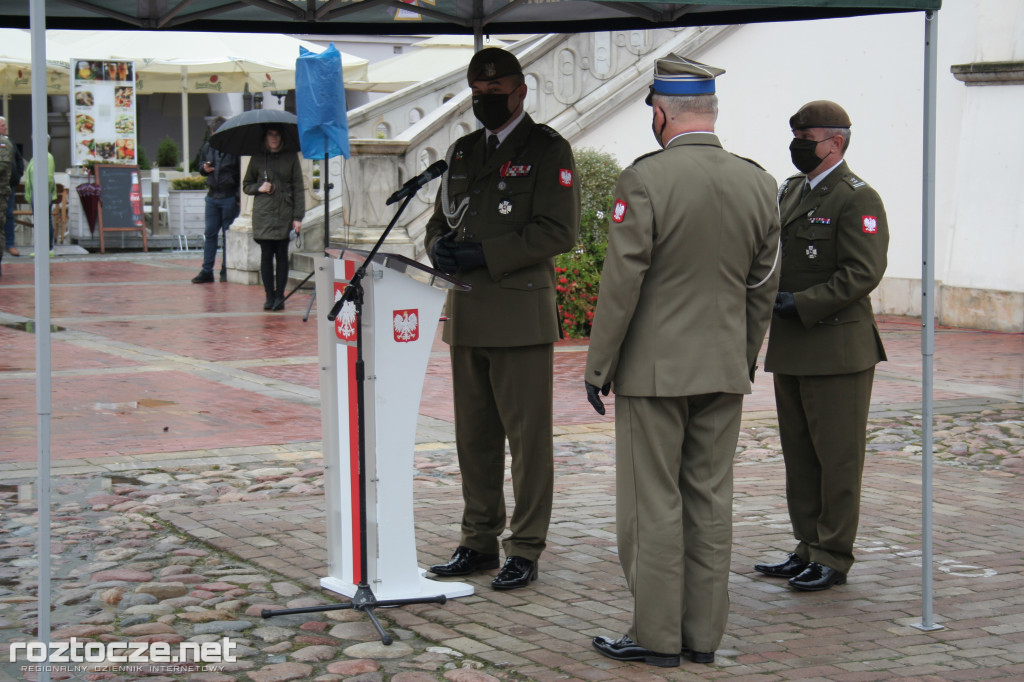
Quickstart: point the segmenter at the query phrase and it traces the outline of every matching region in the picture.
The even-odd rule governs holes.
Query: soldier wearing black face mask
[[[503,485],[506,437],[511,451],[515,506],[510,522],[511,536],[504,540],[505,564],[491,585],[496,589],[523,588],[537,577],[537,560],[545,547],[553,496],[553,342],[559,338],[553,257],[574,247],[579,229],[580,196],[571,147],[555,130],[534,122],[524,109],[527,88],[519,61],[508,51],[489,47],[473,55],[466,77],[473,92],[473,112],[485,127],[457,140],[447,152],[448,169],[426,229],[425,246],[436,267],[471,284],[473,290],[449,296],[443,338],[450,346],[454,394],[457,450],[463,481],[464,510],[459,545],[449,562],[429,567],[431,572],[444,576],[458,576],[499,567],[498,539],[507,527]]]
[[[888,229],[884,207],[877,193],[849,168],[843,158],[850,141],[850,117],[837,103],[821,100],[806,104],[789,120],[794,136],[790,146],[793,163],[802,172],[785,181],[779,194],[782,231],[781,277],[770,330],[765,369],[774,373],[774,386],[786,472],[786,495],[797,547],[783,562],[756,564],[754,569],[769,576],[787,578],[790,586],[802,591],[816,591],[843,584],[854,561],[853,546],[857,531],[868,412],[875,365],[886,358],[868,296],[881,280],[887,265]]]

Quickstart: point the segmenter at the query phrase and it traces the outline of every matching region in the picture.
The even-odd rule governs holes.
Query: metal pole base
[[[383,628],[373,612],[375,608],[390,607],[423,603],[435,603],[444,604],[448,600],[445,595],[417,598],[389,600],[377,600],[369,586],[362,583],[357,586],[357,590],[351,601],[347,603],[276,610],[263,609],[260,616],[265,619],[276,616],[323,612],[325,611],[354,609],[366,613],[372,624],[379,634],[383,645],[391,645],[394,640]]]
[[[928,632],[942,630],[946,628],[942,625],[936,624],[926,625],[923,623],[915,623],[910,625],[912,627],[919,630]]]

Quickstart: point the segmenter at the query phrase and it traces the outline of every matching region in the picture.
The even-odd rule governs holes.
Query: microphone
[[[439,160],[428,167],[425,171],[406,182],[402,187],[391,195],[386,201],[386,205],[392,204],[414,194],[423,186],[432,180],[440,176],[448,169],[448,165],[445,160]]]

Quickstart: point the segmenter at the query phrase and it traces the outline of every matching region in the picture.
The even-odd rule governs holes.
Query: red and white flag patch
[[[878,228],[878,222],[876,216],[862,216],[862,231],[867,234],[877,234]]]
[[[617,200],[613,208],[612,220],[617,223],[623,222],[628,205],[624,200]]]
[[[562,186],[567,187],[572,187],[573,183],[573,174],[572,170],[568,169],[560,169],[559,174],[559,181]]]

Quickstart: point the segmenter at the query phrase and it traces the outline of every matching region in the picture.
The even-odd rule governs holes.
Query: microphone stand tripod
[[[361,283],[370,264],[415,193],[408,194],[398,210],[360,267],[356,270],[345,289],[342,296],[335,304],[327,316],[328,321],[334,321],[346,302],[353,302],[355,309],[356,348],[355,377],[357,384],[357,413],[359,477],[360,573],[356,593],[349,603],[276,610],[261,610],[261,617],[268,618],[275,616],[338,610],[352,609],[364,612],[378,632],[384,645],[392,645],[393,639],[383,628],[372,611],[376,608],[423,603],[445,603],[448,598],[444,595],[387,600],[377,600],[367,581],[366,493],[365,398],[364,386],[365,374],[363,353],[362,312],[364,290]]]

